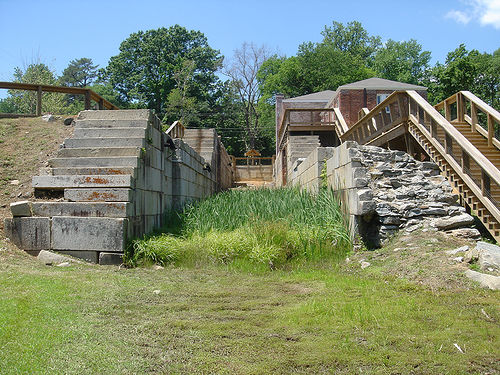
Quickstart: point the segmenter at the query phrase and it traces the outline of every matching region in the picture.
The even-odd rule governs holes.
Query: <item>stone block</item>
[[[128,128],[78,128],[74,130],[73,138],[145,138],[146,134],[146,129],[140,128],[126,127]]]
[[[32,204],[28,201],[18,201],[20,202],[15,202],[10,204],[10,209],[13,217],[27,217],[32,216],[31,205]]]
[[[103,252],[99,253],[99,264],[102,265],[121,265],[123,262],[123,254],[119,253]]]
[[[88,167],[92,168],[111,167],[137,167],[140,163],[140,158],[133,156],[128,156],[126,157],[106,157],[66,158],[55,158],[48,161],[50,166],[53,168],[73,168]]]
[[[32,186],[36,189],[53,189],[74,188],[89,187],[87,188],[106,187],[134,187],[132,176],[128,175],[60,175],[58,176],[34,176],[32,180]]]
[[[80,119],[75,120],[75,129],[78,128],[126,128],[131,127],[146,128],[148,125],[148,119]]]
[[[82,250],[111,251],[123,252],[125,247],[127,219],[115,218],[79,217],[61,216],[52,218],[52,249],[59,250]]]
[[[132,203],[116,202],[109,203],[99,202],[32,202],[32,210],[33,216],[49,217],[58,216],[94,217],[113,217],[122,218],[126,217],[132,213]]]
[[[140,152],[141,148],[137,147],[90,147],[86,148],[64,148],[59,150],[57,156],[62,158],[99,157],[136,156],[135,157],[140,156]]]
[[[11,240],[15,245],[24,250],[36,250],[51,249],[51,235],[50,218],[20,217],[16,217],[14,218],[9,218],[5,219],[4,228],[6,236],[11,239]]]
[[[64,198],[67,200],[77,202],[130,202],[132,199],[132,194],[133,190],[125,188],[90,188],[86,189],[64,189]]]
[[[70,138],[65,140],[64,144],[66,148],[78,148],[101,147],[144,147],[145,143],[144,137],[130,138],[114,137],[116,138]]]
[[[99,168],[87,167],[77,167],[73,168],[52,168],[48,174],[49,175],[130,175],[135,177],[136,173],[136,168],[130,167],[103,167]]]

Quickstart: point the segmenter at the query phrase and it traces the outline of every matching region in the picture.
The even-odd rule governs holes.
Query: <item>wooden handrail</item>
[[[380,103],[354,124],[340,137],[342,141],[351,140],[357,141],[359,143],[363,143],[368,141],[368,137],[372,139],[383,134],[384,131],[388,131],[392,129],[396,123],[400,123],[406,121],[406,117],[401,98],[407,92],[403,91],[395,91],[383,101]],[[389,122],[385,122],[385,116],[382,111],[383,109],[397,103],[399,110],[399,117]],[[381,116],[381,124],[377,123],[376,117]]]
[[[14,82],[6,82],[0,81],[0,89],[25,90],[37,92],[37,98],[36,115],[41,116],[41,106],[42,92],[53,92],[69,94],[84,95],[85,97],[85,109],[90,109],[90,101],[93,100],[98,103],[99,109],[108,108],[106,109],[117,110],[119,108],[90,89],[86,88],[61,86],[49,85],[45,85]]]
[[[490,177],[496,184],[500,186],[500,171],[461,133],[451,124],[431,105],[415,91],[411,90],[407,92],[410,98],[414,100],[444,131],[452,137],[453,141],[475,161]],[[433,139],[434,138],[429,132],[429,134]]]
[[[185,128],[179,120],[177,120],[167,129],[165,133],[171,136],[171,138],[183,138],[184,136]]]
[[[457,120],[460,122],[465,122],[469,124],[472,132],[478,132],[488,140],[488,146],[494,146],[500,149],[500,140],[495,137],[495,126],[500,127],[500,113],[475,95],[468,91],[460,91],[439,103],[434,106],[435,109],[440,110],[444,110],[445,114],[445,118],[449,121]],[[487,117],[487,131],[479,125],[477,113],[478,109],[482,111]],[[455,119],[451,119],[451,105],[456,104],[457,108],[457,115]],[[469,115],[467,111],[466,101],[469,101],[471,114]]]

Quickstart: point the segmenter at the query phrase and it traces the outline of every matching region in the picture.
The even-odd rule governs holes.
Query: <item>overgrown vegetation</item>
[[[166,233],[134,241],[126,254],[126,262],[131,265],[154,262],[162,265],[171,264],[203,264],[208,262],[223,263],[248,262],[273,269],[294,261],[327,259],[336,260],[343,258],[350,248],[350,238],[344,216],[333,192],[324,188],[316,197],[298,189],[284,188],[278,189],[239,190],[225,192],[189,206],[180,214],[172,213],[169,218],[169,226]]]

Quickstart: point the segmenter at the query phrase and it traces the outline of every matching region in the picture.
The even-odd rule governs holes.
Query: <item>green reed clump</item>
[[[236,260],[246,260],[253,263],[267,264],[272,268],[280,266],[296,259],[316,260],[323,258],[338,259],[344,256],[350,248],[351,244],[345,218],[335,194],[330,189],[323,189],[316,196],[290,187],[280,189],[238,190],[225,192],[188,206],[182,213],[170,217],[177,225],[169,227],[169,233],[134,241],[125,256],[127,262],[134,265],[143,262],[166,264],[198,264],[205,261],[228,264]]]

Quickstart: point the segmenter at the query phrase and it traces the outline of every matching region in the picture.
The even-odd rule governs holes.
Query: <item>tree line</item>
[[[296,55],[288,57],[271,52],[267,47],[244,42],[228,60],[218,50],[211,48],[204,34],[178,25],[133,33],[121,43],[118,54],[110,58],[108,65],[102,68],[94,64],[90,57],[71,60],[59,77],[47,65],[40,62],[30,64],[25,69],[15,68],[13,81],[89,88],[121,108],[152,108],[166,125],[180,119],[188,127],[212,127],[217,129],[230,153],[239,156],[251,148],[259,149],[264,156],[274,153],[274,95],[279,93],[292,97],[324,90],[334,90],[341,85],[375,76],[392,80],[428,86],[428,100],[434,104],[461,90],[469,90],[496,108],[500,108],[500,48],[491,54],[468,49],[462,44],[448,54],[444,62],[430,66],[431,53],[415,40],[401,41],[388,40],[383,42],[381,36],[371,35],[357,20],[346,24],[335,22],[323,28],[321,42],[305,42],[299,45]],[[73,114],[83,109],[83,97],[44,92],[43,111]],[[0,112],[33,113],[35,104],[34,93],[9,89],[8,97],[0,101]]]

